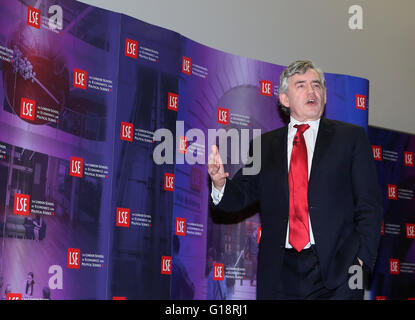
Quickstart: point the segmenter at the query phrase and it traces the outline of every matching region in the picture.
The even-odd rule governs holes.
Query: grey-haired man
[[[226,212],[237,212],[259,201],[262,232],[258,258],[257,299],[363,299],[363,289],[350,288],[348,282],[350,265],[361,266],[369,271],[374,268],[379,240],[382,212],[381,197],[371,148],[364,129],[355,125],[327,119],[322,116],[326,101],[326,91],[324,75],[311,61],[296,61],[286,68],[280,76],[279,99],[284,111],[290,114],[290,123],[284,127],[261,135],[261,171],[256,175],[243,175],[241,169],[231,180],[225,171],[217,147],[213,146],[209,159],[208,172],[212,182],[211,203],[214,208]]]

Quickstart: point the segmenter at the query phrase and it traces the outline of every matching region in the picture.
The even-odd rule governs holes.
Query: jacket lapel
[[[326,118],[322,117],[320,121],[318,133],[314,150],[310,175],[309,181],[309,185],[312,183],[313,179],[318,173],[322,166],[321,161],[325,154],[329,151],[327,147],[328,146],[333,134],[333,124]]]
[[[283,192],[287,199],[289,198],[288,177],[287,147],[288,125],[278,131],[274,139],[274,146],[273,150],[276,150],[275,154],[275,159],[274,163],[282,165],[277,165],[276,170],[277,177],[276,181],[282,182]]]

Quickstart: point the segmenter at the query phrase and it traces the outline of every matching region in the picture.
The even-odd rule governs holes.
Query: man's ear
[[[288,95],[285,93],[280,93],[279,96],[280,103],[285,107],[289,108],[289,102]]]

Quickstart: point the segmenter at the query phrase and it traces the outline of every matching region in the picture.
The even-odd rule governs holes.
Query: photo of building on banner
[[[170,96],[178,92],[178,53],[180,49],[180,38],[178,34],[137,20],[123,14],[121,21],[118,88],[116,122],[116,137],[114,144],[114,180],[112,188],[111,221],[112,236],[110,245],[109,298],[122,297],[128,300],[141,299],[169,299],[171,286],[171,258],[172,244],[170,231],[172,217],[175,186],[174,180],[175,172],[173,163],[159,165],[153,161],[153,152],[157,144],[153,135],[160,127],[174,134],[178,112],[176,103],[172,105]]]
[[[117,60],[119,35],[117,31],[120,15],[73,1],[1,1],[0,38],[1,63],[0,68],[0,116],[1,156],[0,160],[1,180],[0,190],[1,240],[0,264],[2,299],[8,299],[7,295],[24,299],[106,299],[108,260],[109,203],[113,174],[112,163],[117,77],[117,69],[112,62]]]

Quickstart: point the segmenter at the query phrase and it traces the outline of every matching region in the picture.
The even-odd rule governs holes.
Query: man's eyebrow
[[[295,83],[295,85],[302,83],[305,83],[305,80],[297,80]]]
[[[297,80],[295,83],[295,85],[307,82],[304,80]],[[312,80],[311,83],[316,83],[321,84],[321,81],[317,79],[316,80]]]

